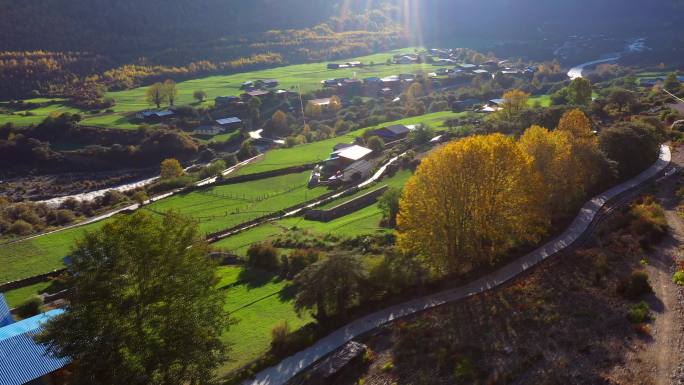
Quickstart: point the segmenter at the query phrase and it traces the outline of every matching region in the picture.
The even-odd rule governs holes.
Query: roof
[[[8,305],[5,300],[4,296],[1,292],[0,295],[0,327],[2,327],[13,323],[15,321],[14,320],[11,314],[10,309]]]
[[[174,112],[170,110],[164,110],[160,111],[143,111],[142,113],[143,117],[151,117],[156,116],[161,118],[162,117],[170,116],[174,114]]]
[[[320,99],[314,99],[309,102],[312,103],[312,104],[320,106],[326,106],[330,104],[331,100],[331,98],[322,98]]]
[[[47,348],[35,342],[33,336],[39,331],[43,323],[53,317],[63,313],[63,310],[53,310],[34,317],[29,318],[4,327],[0,328],[0,385],[21,385],[36,379],[61,368],[68,364],[70,360],[66,358],[58,358],[48,355]]]
[[[499,105],[504,103],[504,99],[491,99],[493,100],[489,100],[489,104],[490,103],[494,104]]]
[[[357,161],[355,160],[359,160],[372,153],[372,150],[361,146],[353,145],[336,151],[332,153],[341,158]]]
[[[403,125],[393,125],[385,128],[387,130],[391,132],[396,135],[400,135],[409,133],[409,128]]]
[[[478,74],[485,74],[489,73],[489,71],[482,69],[475,69],[477,70],[473,70],[472,72]]]
[[[248,95],[253,97],[257,97],[267,95],[271,92],[263,90],[255,90],[253,91],[247,92]]]
[[[470,64],[464,63],[465,64],[460,64],[458,65],[462,68],[469,69],[475,68],[478,66],[474,64]]]
[[[242,122],[241,119],[240,119],[236,117],[229,117],[227,118],[218,119],[217,118],[216,123],[220,125],[233,124],[240,123]]]

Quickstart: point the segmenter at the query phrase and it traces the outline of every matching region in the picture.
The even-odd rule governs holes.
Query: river
[[[604,57],[578,65],[570,69],[567,74],[570,79],[579,78],[583,76],[583,72],[585,68],[604,63],[614,62],[620,59],[624,55],[630,53],[642,52],[646,49],[645,42],[645,38],[637,38],[627,44],[625,49],[623,52],[607,54]]]

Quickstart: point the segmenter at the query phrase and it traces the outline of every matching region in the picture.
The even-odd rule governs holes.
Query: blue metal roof
[[[5,326],[13,323],[14,321],[10,311],[10,309],[5,300],[4,296],[1,292],[0,295],[0,327],[4,327]]]
[[[220,124],[218,125],[232,124],[236,123],[240,123],[242,122],[239,118],[235,117],[228,117],[230,118],[225,118],[216,120],[216,123]]]
[[[0,385],[21,385],[36,379],[61,368],[68,364],[70,360],[66,358],[56,358],[48,355],[46,347],[35,342],[32,337],[39,331],[42,324],[50,318],[63,313],[63,310],[53,310],[34,317],[29,318],[4,327],[0,328]]]

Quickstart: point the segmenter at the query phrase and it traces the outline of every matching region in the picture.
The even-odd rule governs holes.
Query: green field
[[[0,125],[11,123],[18,126],[27,126],[33,124],[39,124],[46,118],[51,115],[58,115],[64,113],[83,113],[81,110],[63,105],[64,99],[35,98],[33,99],[24,100],[24,102],[46,104],[46,105],[29,110],[16,112],[12,114],[0,114]],[[0,107],[4,107],[5,103],[0,103]]]
[[[361,135],[366,130],[385,127],[396,124],[413,125],[424,123],[435,129],[443,128],[444,121],[458,117],[463,116],[468,113],[455,113],[448,111],[442,111],[385,123],[376,126],[363,128],[340,136],[316,142],[299,145],[291,148],[281,148],[269,151],[261,158],[257,161],[239,169],[236,175],[249,174],[268,171],[286,167],[318,162],[327,159],[332,152],[335,145],[339,143],[351,143],[356,137]]]
[[[3,293],[5,297],[6,301],[10,308],[14,308],[18,306],[28,299],[36,295],[43,293],[51,284],[50,282],[41,282],[36,284],[28,286],[13,290]]]
[[[352,61],[373,62],[379,65],[361,68],[329,70],[325,67],[328,62],[292,65],[263,70],[227,75],[211,76],[177,83],[178,92],[177,105],[197,105],[192,96],[195,90],[203,90],[209,95],[204,104],[211,105],[217,96],[241,95],[240,85],[245,81],[263,79],[276,79],[280,82],[278,89],[299,90],[305,92],[320,89],[322,80],[332,78],[351,77],[355,75],[359,78],[374,76],[382,77],[402,73],[414,73],[420,71],[432,72],[435,67],[427,64],[405,65],[389,65],[383,64],[396,53],[413,51],[410,49],[402,49],[389,52],[342,60],[339,62]],[[106,96],[114,98],[116,102],[112,113],[103,113],[92,117],[85,111],[66,107],[59,103],[30,111],[36,116],[25,117],[15,114],[0,114],[0,124],[11,122],[17,125],[26,125],[37,123],[54,112],[64,112],[81,113],[84,117],[82,124],[105,127],[128,129],[138,127],[129,123],[127,117],[133,113],[150,108],[145,96],[147,87],[141,87],[129,90],[108,92]],[[40,102],[46,99],[33,99],[28,101]]]
[[[0,271],[0,282],[6,282],[43,273],[63,267],[63,259],[68,255],[76,240],[82,236],[85,231],[93,231],[104,225],[107,221],[100,222],[56,232],[28,240],[10,244],[0,245],[0,266],[4,266]]]
[[[231,359],[220,368],[219,374],[223,374],[240,367],[257,358],[269,350],[271,339],[271,328],[285,320],[293,331],[312,321],[309,314],[296,315],[293,305],[293,291],[288,288],[288,282],[263,272],[248,271],[240,267],[219,267],[219,273],[221,277],[220,287],[232,286],[225,289],[227,301],[225,309],[237,323],[231,326],[228,332],[224,335],[223,340],[232,345],[229,355]]]
[[[210,233],[229,228],[315,198],[326,193],[327,189],[323,187],[317,187],[310,190],[307,186],[311,172],[307,171],[296,174],[292,174],[249,182],[229,185],[221,185],[173,196],[148,205],[145,209],[156,213],[160,213],[172,210],[191,217],[199,221],[200,231],[204,233]]]
[[[248,248],[254,243],[267,241],[288,233],[295,227],[300,231],[307,234],[321,236],[328,234],[351,237],[361,235],[387,231],[379,226],[383,214],[376,203],[361,210],[326,223],[307,220],[301,217],[294,217],[267,223],[212,244],[214,248],[244,256]],[[392,187],[401,188],[411,176],[410,171],[400,171],[390,178],[386,178],[354,195],[355,196],[371,191],[379,186],[386,185]],[[345,202],[354,196],[338,199],[322,207],[329,208]]]

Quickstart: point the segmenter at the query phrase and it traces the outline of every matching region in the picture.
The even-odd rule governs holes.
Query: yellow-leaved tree
[[[565,113],[561,118],[556,131],[560,134],[566,135],[571,145],[572,153],[567,174],[568,181],[576,187],[574,199],[578,200],[595,191],[602,184],[608,184],[616,177],[615,164],[610,161],[600,149],[597,135],[593,132],[591,120],[579,109],[574,109]]]
[[[455,273],[467,271],[476,266],[492,263],[513,247],[529,242],[537,242],[547,229],[549,220],[541,202],[543,193],[542,180],[534,165],[533,160],[513,139],[499,134],[484,136],[477,136],[450,143],[438,149],[423,159],[415,174],[406,184],[400,202],[400,210],[397,220],[399,232],[398,244],[403,251],[423,256],[435,268],[441,272]]]
[[[518,116],[527,106],[530,95],[518,89],[514,89],[503,94],[503,101],[501,107],[502,108],[501,113],[502,117],[509,120],[514,118]]]
[[[552,132],[545,128],[538,126],[532,126],[526,130],[519,140],[520,147],[533,159],[535,167],[540,174],[543,182],[545,209],[553,216],[566,213],[572,208],[575,201],[583,188],[567,176],[575,171],[571,168],[576,166],[572,160],[573,153],[570,135],[564,132],[558,131]]]

